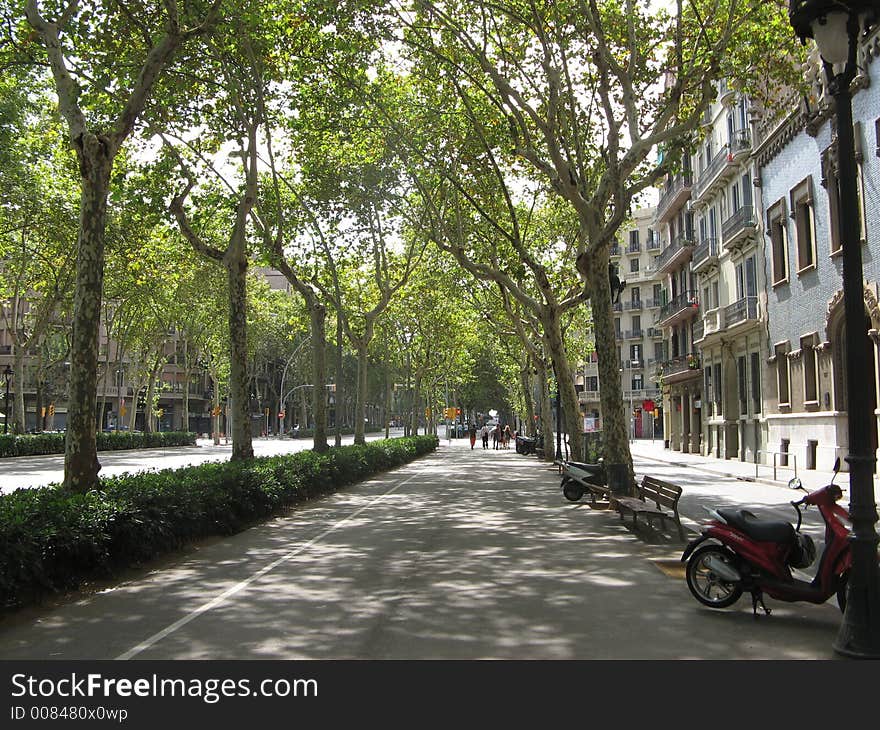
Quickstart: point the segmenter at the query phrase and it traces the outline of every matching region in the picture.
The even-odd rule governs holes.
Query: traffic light
[[[55,407],[54,403],[50,403],[48,407],[48,412],[49,416],[53,416],[55,413]]]

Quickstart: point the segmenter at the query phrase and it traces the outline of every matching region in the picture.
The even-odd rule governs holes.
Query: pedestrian
[[[508,449],[511,438],[511,432],[509,424],[506,424],[504,429],[503,438],[503,445],[504,449]]]
[[[484,424],[480,431],[482,442],[483,448],[488,450],[489,429],[488,425]]]
[[[477,433],[476,423],[470,423],[468,428],[471,448],[473,450],[475,445]]]
[[[501,438],[501,431],[500,427],[497,423],[492,430],[493,449],[498,451]]]

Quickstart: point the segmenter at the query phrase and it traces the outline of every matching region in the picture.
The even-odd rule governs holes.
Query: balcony
[[[652,235],[648,238],[647,243],[647,251],[657,251],[661,250],[662,246],[660,237],[657,233],[652,231]]]
[[[693,353],[685,355],[677,356],[663,363],[663,379],[665,384],[670,384],[695,378],[701,376],[701,364],[699,355]]]
[[[710,270],[718,265],[718,242],[717,238],[711,237],[702,239],[701,244],[694,249],[692,260],[692,270],[695,274]]]
[[[619,257],[621,254],[621,248],[619,244],[615,244],[610,247],[609,251],[609,255],[613,257]]]
[[[690,171],[674,176],[667,184],[659,200],[656,211],[656,218],[658,222],[665,223],[674,216],[690,196],[693,182]]]
[[[623,391],[623,397],[625,401],[633,401],[634,405],[636,404],[642,407],[642,402],[646,400],[659,400],[661,395],[660,389],[654,388],[643,388],[641,389],[632,389]]]
[[[726,79],[720,79],[718,83],[718,99],[719,103],[727,105],[732,103],[735,99],[736,93],[735,89],[731,86]]]
[[[631,370],[635,369],[639,370],[645,367],[645,360],[624,360],[624,370]]]
[[[663,339],[663,333],[662,329],[655,327],[650,327],[647,331],[647,337],[653,339]]]
[[[714,308],[705,312],[703,319],[704,337],[708,336],[715,333],[723,330],[725,326],[724,310],[719,308]]]
[[[698,309],[698,303],[697,292],[693,291],[685,291],[661,308],[658,323],[661,327],[669,327],[689,318],[696,316]]]
[[[612,303],[612,311],[615,312],[622,312],[623,310],[623,303],[619,301]]]
[[[728,162],[733,159],[726,146],[718,152],[706,166],[702,168],[697,178],[693,188],[693,197],[698,202],[725,181],[727,176],[724,174],[729,167]]]
[[[693,324],[692,329],[692,337],[694,343],[701,341],[704,337],[704,322],[702,318],[698,318]]]
[[[585,390],[578,393],[578,402],[583,404],[584,403],[598,402],[600,399],[600,391],[597,390],[593,391],[589,390]]]
[[[724,311],[726,326],[729,328],[740,323],[750,321],[757,321],[758,317],[758,298],[755,296],[749,296],[742,299],[726,307]]]
[[[750,154],[752,147],[751,133],[747,130],[738,130],[733,133],[733,137],[730,141],[730,154],[732,158],[731,162],[738,162],[746,157]]]
[[[669,273],[688,261],[692,254],[695,243],[691,235],[687,234],[681,234],[671,241],[669,245],[662,251],[657,264],[657,273],[662,274]]]
[[[659,299],[651,298],[644,301],[644,308],[649,309],[659,308],[662,304],[662,301]]]
[[[731,250],[736,250],[740,248],[752,237],[756,235],[757,229],[757,223],[753,206],[743,206],[722,223],[722,233],[725,247]]]
[[[635,329],[622,332],[623,339],[642,339],[644,335],[644,329]]]
[[[643,307],[642,301],[638,300],[624,302],[624,310],[629,311],[641,311]]]

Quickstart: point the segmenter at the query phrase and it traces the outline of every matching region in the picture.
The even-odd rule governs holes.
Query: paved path
[[[26,612],[0,622],[0,658],[139,659],[206,659],[385,658],[672,659],[697,658],[774,659],[829,658],[841,618],[836,606],[770,603],[774,616],[754,619],[747,599],[723,612],[702,608],[689,594],[683,580],[665,573],[681,553],[681,545],[650,545],[637,537],[612,513],[564,501],[556,469],[513,451],[471,451],[465,440],[443,441],[437,454],[293,510],[290,514],[231,537],[208,541],[105,590],[80,595],[51,609]],[[685,484],[686,515],[696,519],[703,503],[746,498],[782,510],[791,494],[783,488],[745,483],[639,458],[636,467]]]

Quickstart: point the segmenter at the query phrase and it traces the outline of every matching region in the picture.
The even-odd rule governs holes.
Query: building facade
[[[769,343],[765,384],[765,401],[769,451],[796,458],[798,468],[830,469],[836,457],[845,457],[848,451],[845,352],[846,324],[843,313],[841,243],[838,236],[837,138],[832,100],[826,96],[815,56],[810,71],[813,92],[808,105],[792,103],[793,111],[778,124],[762,126],[755,162],[759,178],[766,252],[765,274],[768,284]],[[876,31],[860,51],[861,72],[854,84],[853,106],[866,315],[865,327],[871,342],[869,359],[863,364],[872,384],[864,395],[878,418],[878,332],[880,328],[880,238],[880,66],[875,59],[880,53],[880,37]],[[878,426],[875,416],[871,437],[876,449]]]

